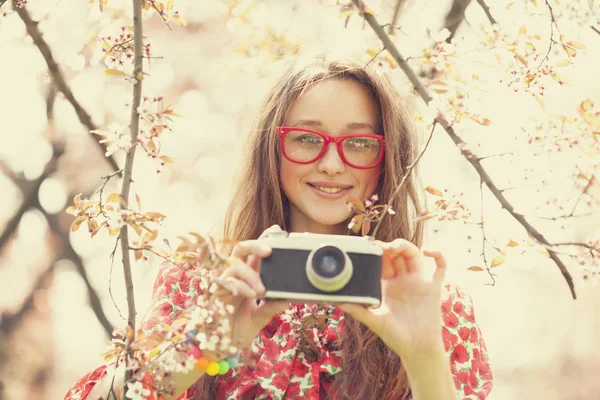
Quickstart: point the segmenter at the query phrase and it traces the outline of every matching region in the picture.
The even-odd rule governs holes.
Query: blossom
[[[130,382],[126,385],[128,385],[128,389],[126,395],[127,398],[134,400],[146,400],[149,395],[150,395],[151,391],[145,388],[141,382],[136,382],[132,383]]]

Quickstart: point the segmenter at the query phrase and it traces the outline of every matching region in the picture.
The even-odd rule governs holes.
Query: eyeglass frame
[[[305,128],[282,126],[276,128],[279,135],[281,152],[286,159],[297,164],[308,164],[313,163],[323,157],[330,143],[335,143],[340,157],[345,164],[356,169],[369,169],[374,168],[380,165],[385,152],[385,137],[381,134],[356,134],[333,136],[317,131]],[[300,131],[315,134],[323,138],[324,140],[324,145],[318,155],[313,159],[309,161],[298,161],[293,159],[287,154],[284,143],[285,141],[285,136],[291,131]],[[380,153],[376,162],[369,166],[358,166],[348,161],[344,154],[342,146],[342,142],[346,139],[355,137],[365,137],[377,139],[381,144]]]

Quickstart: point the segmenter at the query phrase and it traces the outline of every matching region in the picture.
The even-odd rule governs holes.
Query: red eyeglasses
[[[294,163],[305,164],[313,163],[324,155],[330,143],[335,143],[341,158],[346,164],[354,168],[367,169],[378,166],[383,158],[385,141],[383,135],[373,134],[362,134],[333,136],[323,133],[303,128],[293,127],[278,127],[282,153],[285,158]]]

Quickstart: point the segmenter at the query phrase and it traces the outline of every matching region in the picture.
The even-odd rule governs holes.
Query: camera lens
[[[313,268],[317,274],[325,278],[332,278],[340,274],[343,270],[345,262],[344,254],[338,248],[331,246],[325,246],[316,251],[312,259],[312,264]]]
[[[326,245],[315,250],[308,256],[306,268],[307,277],[314,287],[322,291],[331,292],[341,290],[350,280],[353,273],[353,267],[350,258],[341,250],[334,246]]]

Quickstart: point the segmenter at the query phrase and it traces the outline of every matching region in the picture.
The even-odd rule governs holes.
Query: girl
[[[173,377],[177,393],[172,399],[405,399],[426,400],[485,399],[491,390],[492,378],[485,345],[475,320],[471,299],[455,287],[443,284],[446,262],[438,251],[419,250],[422,243],[422,225],[411,221],[421,211],[413,173],[391,205],[397,213],[385,216],[376,237],[383,250],[382,305],[377,310],[347,303],[335,306],[292,304],[281,301],[256,302],[264,289],[259,275],[260,259],[269,255],[271,250],[261,239],[270,231],[308,232],[324,234],[349,234],[348,224],[352,215],[345,203],[349,196],[365,200],[376,194],[381,204],[387,204],[407,168],[417,156],[411,116],[387,79],[359,60],[322,55],[314,57],[296,57],[267,95],[250,130],[239,179],[227,213],[223,237],[239,242],[231,252],[243,261],[225,270],[222,278],[231,285],[232,293],[220,289],[217,294],[235,307],[232,338],[243,349],[241,358],[250,361],[240,368],[219,376],[208,376],[199,371]],[[159,321],[172,322],[182,311],[176,304],[182,297],[193,299],[198,293],[198,285],[175,266],[166,266],[160,272],[154,287],[153,309],[143,328],[150,331]],[[105,366],[80,379],[65,399],[91,399],[105,398],[110,377]],[[422,255],[434,258],[437,267],[432,277],[425,277]]]

